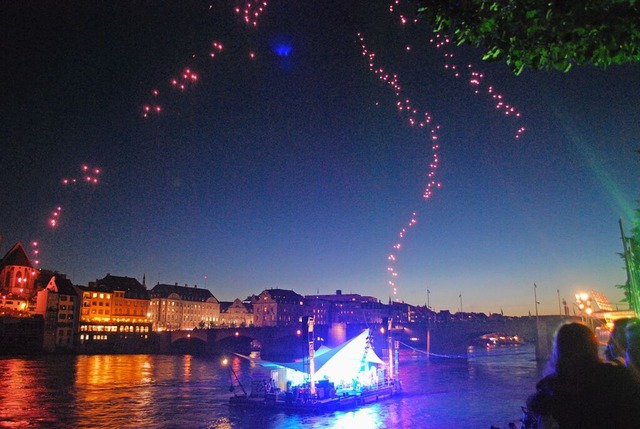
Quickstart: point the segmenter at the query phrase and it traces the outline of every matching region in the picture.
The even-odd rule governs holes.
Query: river
[[[448,360],[429,362],[423,354],[403,349],[400,356],[400,374],[405,394],[354,410],[320,415],[299,415],[287,413],[229,409],[229,375],[227,369],[221,366],[219,357],[209,357],[165,355],[53,355],[36,358],[0,358],[0,428],[203,428],[240,429],[301,428],[475,428],[506,427],[512,420],[520,427],[521,408],[540,375],[532,344],[501,348],[475,349],[466,361]],[[248,379],[249,362],[235,357],[232,364],[241,379]]]

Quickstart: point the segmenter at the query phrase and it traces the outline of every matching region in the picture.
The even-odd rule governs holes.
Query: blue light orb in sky
[[[280,68],[288,71],[293,69],[293,64],[292,60],[293,56],[293,44],[289,36],[280,34],[272,39],[270,44],[272,51],[278,59],[278,63]]]
[[[288,57],[292,51],[292,47],[290,43],[286,42],[276,42],[273,47],[273,50],[276,55],[280,57]]]

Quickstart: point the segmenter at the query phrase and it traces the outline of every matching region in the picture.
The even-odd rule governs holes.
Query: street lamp
[[[591,314],[593,313],[592,300],[589,294],[585,292],[582,292],[575,295],[576,299],[576,304],[583,316],[583,320],[589,322],[589,326],[591,326]]]
[[[247,393],[245,389],[233,368],[229,363],[228,359],[224,358],[221,363],[224,366],[228,367],[231,375],[232,375],[230,390],[234,395],[234,397],[240,397],[247,398]],[[236,386],[242,390],[242,395],[239,395],[236,391]]]

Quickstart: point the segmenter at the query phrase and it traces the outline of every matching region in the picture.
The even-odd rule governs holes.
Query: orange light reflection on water
[[[155,380],[154,371],[152,367],[152,356],[146,355],[93,355],[91,356],[79,356],[77,360],[77,370],[76,383],[79,420],[91,426],[92,422],[117,421],[123,417],[130,421],[144,424],[149,418],[148,412],[153,406],[152,386]]]
[[[27,389],[37,384],[38,372],[28,367],[27,362],[22,359],[7,359],[2,367],[4,370],[0,372],[0,422],[2,422],[2,427],[14,427],[19,428],[29,426],[33,420],[33,416],[36,412],[38,420],[50,421],[56,419],[43,408],[37,408],[38,401],[45,400],[41,396],[47,396],[42,392],[35,392],[31,389]]]

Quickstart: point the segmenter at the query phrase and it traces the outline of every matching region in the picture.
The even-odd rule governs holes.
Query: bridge
[[[466,356],[468,346],[484,334],[497,333],[513,336],[517,335],[528,342],[536,342],[537,359],[546,359],[550,351],[553,334],[562,323],[579,320],[575,317],[555,316],[455,320],[444,322],[429,322],[404,324],[394,327],[392,334],[394,339],[403,344],[438,355]],[[218,354],[233,352],[248,354],[254,349],[259,349],[264,358],[275,360],[289,358],[304,354],[307,344],[307,333],[298,326],[286,327],[254,327],[220,328],[157,332],[160,353],[168,353],[195,352],[199,353]],[[335,324],[331,326],[315,325],[316,346],[323,344],[332,347],[354,337],[367,327],[372,329],[374,346],[378,352],[386,346],[386,326],[379,324]]]
[[[549,355],[554,334],[558,327],[564,323],[580,321],[580,317],[560,316],[549,316],[506,318],[497,318],[454,320],[448,322],[411,324],[402,326],[395,335],[398,340],[412,347],[420,348],[436,355],[443,355],[466,356],[467,348],[483,335],[491,333],[497,333],[509,336],[518,336],[526,342],[534,342],[536,346],[536,359],[545,360]]]
[[[188,330],[162,331],[157,333],[159,352],[164,353],[176,353],[189,352],[213,354],[219,354],[233,352],[248,354],[254,349],[260,349],[269,354],[277,354],[279,348],[301,343],[303,339],[299,327],[290,326],[288,327],[232,327]]]

